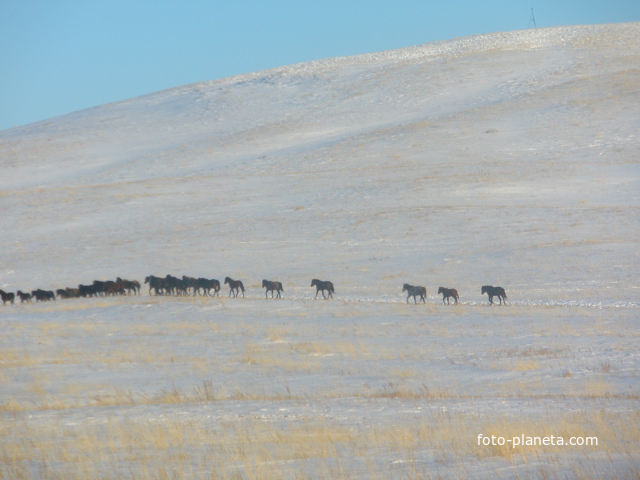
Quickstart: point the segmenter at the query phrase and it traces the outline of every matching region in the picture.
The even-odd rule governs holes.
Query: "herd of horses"
[[[119,277],[114,281],[103,281],[95,280],[92,284],[86,285],[81,284],[76,288],[59,289],[55,291],[38,289],[26,293],[18,290],[16,294],[0,290],[0,298],[3,304],[13,304],[17,296],[22,303],[34,301],[52,301],[56,299],[83,298],[103,296],[128,295],[138,295],[142,292],[140,282],[133,280],[127,280]],[[170,274],[163,277],[150,275],[145,278],[144,284],[148,286],[149,295],[171,295],[182,296],[186,295],[219,296],[221,285],[217,279],[197,278],[186,276],[179,278]],[[412,297],[415,305],[419,302],[426,303],[427,291],[426,287],[404,284],[401,292],[407,292],[406,303]],[[481,295],[487,294],[490,305],[494,304],[493,299],[497,297],[499,304],[505,304],[507,297],[504,288],[485,285],[481,287]],[[315,299],[320,292],[324,299],[332,298],[335,291],[333,283],[313,278],[310,286],[316,288]],[[269,298],[269,292],[272,298],[281,298],[281,294],[284,290],[281,281],[262,280],[262,286],[265,290],[265,298]],[[226,276],[223,283],[229,287],[229,297],[237,298],[240,294],[245,295],[245,288],[241,280],[235,280]],[[456,305],[459,300],[458,291],[454,288],[439,287],[437,295],[442,295],[442,303],[450,304],[451,298]]]
[[[68,287],[63,289],[57,289],[56,291],[39,289],[28,292],[17,291],[16,294],[0,290],[0,298],[4,304],[9,303],[14,303],[16,296],[20,299],[21,303],[26,303],[35,300],[36,302],[56,300],[56,297],[60,299],[82,298],[102,296],[121,295],[140,294],[140,282],[122,279],[119,277],[114,281],[102,281],[96,280],[90,285],[79,284],[77,288]]]

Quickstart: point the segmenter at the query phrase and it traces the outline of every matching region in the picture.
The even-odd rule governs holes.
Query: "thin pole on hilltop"
[[[531,8],[531,12],[529,24],[530,26],[532,22],[534,27],[534,28],[538,29],[537,28],[536,20],[535,19],[534,8]]]

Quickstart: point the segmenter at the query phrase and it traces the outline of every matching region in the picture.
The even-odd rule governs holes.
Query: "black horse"
[[[97,296],[96,288],[92,285],[87,285],[79,284],[78,287],[78,295],[85,298],[89,297],[93,297]]]
[[[324,299],[331,298],[334,291],[334,286],[332,282],[328,281],[323,281],[316,279],[312,279],[310,287],[316,286],[316,294],[314,298],[317,298],[318,293],[321,292]],[[328,291],[328,295],[326,297],[324,291]]]
[[[32,296],[33,297],[38,301],[54,301],[55,299],[55,295],[53,291],[47,291],[40,289],[38,289],[31,292]]]
[[[488,294],[489,304],[493,304],[493,297],[498,297],[500,304],[506,303],[507,296],[505,292],[504,288],[500,287],[501,286],[496,287],[487,285],[481,287],[481,294]]]
[[[215,290],[212,296],[218,295],[220,288],[220,282],[216,279],[198,278],[196,285],[199,291],[201,288],[203,291],[203,295],[207,296],[211,295],[211,289]]]
[[[238,295],[240,290],[242,291],[243,297],[244,298],[245,289],[241,280],[234,280],[229,277],[225,277],[224,284],[228,284],[230,289],[229,294],[229,298],[233,293],[235,299]]]
[[[409,298],[412,297],[414,298],[414,303],[417,304],[417,296],[426,304],[426,300],[427,291],[426,287],[422,286],[415,286],[408,284],[404,284],[402,292],[407,291],[407,303],[409,303]]]
[[[25,293],[19,290],[18,289],[17,294],[21,301],[21,303],[30,302],[31,302],[32,298],[32,295],[29,293]]]
[[[262,288],[266,288],[265,295],[266,299],[268,295],[268,291],[272,293],[272,298],[274,298],[274,290],[277,294],[277,298],[281,298],[281,291],[283,291],[283,287],[281,282],[276,281],[262,280]]]
[[[144,284],[149,284],[149,294],[150,296],[153,289],[156,295],[160,295],[164,293],[166,286],[166,279],[161,277],[157,277],[153,275],[149,275],[144,279]]]
[[[450,302],[450,297],[453,297],[456,304],[458,303],[459,297],[458,293],[456,289],[451,289],[443,287],[439,287],[438,292],[438,294],[442,294],[443,296],[443,305],[445,302],[445,298],[448,305]]]
[[[14,305],[15,295],[15,294],[11,292],[6,292],[2,290],[0,290],[0,298],[2,299],[3,305],[7,302],[9,302]]]

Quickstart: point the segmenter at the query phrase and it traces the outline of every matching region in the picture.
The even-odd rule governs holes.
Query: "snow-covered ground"
[[[142,281],[148,274],[242,279],[248,288],[245,300],[148,297],[72,300],[0,307],[0,402],[2,406],[0,476],[79,477],[71,458],[51,447],[57,431],[82,458],[91,475],[119,467],[121,476],[143,477],[162,467],[192,477],[282,477],[292,478],[485,477],[605,476],[613,467],[619,476],[638,476],[639,354],[640,272],[640,23],[531,30],[478,36],[387,52],[313,62],[172,89],[0,132],[0,288],[9,291],[60,288],[118,276]],[[606,443],[592,450],[526,450],[513,456],[472,446],[483,427],[513,432],[514,426],[600,433]],[[157,445],[130,457],[88,449],[70,439],[97,437],[104,445],[126,444],[121,432],[156,438],[149,425],[185,432],[198,426],[203,452],[179,435],[180,460]],[[243,429],[269,438],[224,462],[227,447],[207,443],[210,434],[244,446]],[[504,286],[510,305],[490,309],[479,290],[484,283]],[[429,290],[427,306],[406,306],[402,283],[426,285]],[[337,288],[334,301],[313,301],[313,277],[332,280]],[[288,439],[296,445],[326,445],[322,451],[261,455]],[[286,299],[265,302],[261,279],[282,280]],[[436,293],[439,285],[458,288],[462,305],[443,308]]]

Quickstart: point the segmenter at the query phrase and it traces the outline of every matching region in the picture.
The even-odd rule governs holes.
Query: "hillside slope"
[[[311,277],[332,279],[343,297],[400,299],[402,283],[456,286],[465,302],[482,302],[480,284],[504,284],[514,302],[638,305],[640,258],[640,164],[638,159],[640,122],[640,23],[628,24],[542,29],[478,36],[381,53],[313,62],[172,89],[0,132],[0,204],[3,227],[0,232],[0,287],[7,289],[56,288],[118,275],[140,279],[149,273],[241,278],[256,290],[262,277],[282,280],[289,295],[308,295]]]

